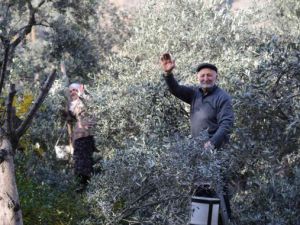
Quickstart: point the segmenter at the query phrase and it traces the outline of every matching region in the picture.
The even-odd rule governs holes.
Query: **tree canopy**
[[[168,93],[160,73],[158,60],[161,52],[170,51],[176,59],[178,78],[181,83],[195,83],[193,68],[198,62],[211,62],[217,65],[220,71],[219,85],[229,91],[233,98],[236,120],[230,149],[222,152],[221,161],[229,162],[228,172],[232,177],[233,207],[238,224],[295,224],[298,219],[297,212],[297,203],[292,200],[299,198],[297,188],[299,181],[299,82],[299,4],[294,1],[263,3],[257,3],[256,7],[243,12],[235,13],[222,1],[207,2],[178,0],[176,1],[148,1],[146,5],[136,16],[131,38],[126,42],[120,53],[112,57],[108,64],[109,69],[101,74],[99,104],[99,135],[101,147],[111,153],[108,157],[108,164],[104,164],[104,174],[95,177],[94,182],[89,194],[89,200],[92,205],[93,215],[103,223],[120,219],[152,224],[182,224],[187,221],[187,214],[178,212],[180,204],[176,201],[162,201],[179,193],[186,184],[185,182],[165,179],[161,181],[155,174],[166,174],[165,168],[174,169],[180,175],[187,169],[175,158],[171,166],[165,162],[164,154],[171,155],[171,149],[178,145],[176,134],[187,136],[189,132],[188,119],[188,106],[180,102]],[[140,162],[143,166],[138,177],[121,175],[119,180],[108,180],[125,170],[133,171]],[[143,183],[143,179],[155,180],[150,186],[159,189],[155,193],[136,202],[149,188],[149,183]],[[119,155],[120,150],[131,155],[136,152],[135,163],[127,163],[123,154]],[[156,155],[154,166],[147,168],[147,160],[154,160],[146,155]],[[189,151],[189,147],[182,144],[181,148],[182,154]],[[108,190],[111,187],[118,187],[112,193],[98,190]],[[180,203],[183,208],[188,204],[184,201]],[[156,199],[151,199],[154,195],[161,196]],[[183,199],[183,195],[177,195],[178,199]],[[141,157],[139,152],[146,152]],[[127,193],[135,193],[134,197]],[[109,160],[114,160],[112,165]]]

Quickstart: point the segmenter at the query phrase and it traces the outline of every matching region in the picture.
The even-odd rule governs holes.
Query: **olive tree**
[[[119,53],[109,58],[107,62],[107,70],[101,72],[95,92],[99,128],[96,135],[100,138],[99,146],[105,152],[107,159],[103,164],[103,174],[95,176],[87,199],[91,206],[91,215],[83,224],[105,223],[126,224],[137,223],[148,224],[184,224],[188,222],[188,200],[187,195],[180,195],[182,189],[191,190],[192,180],[178,180],[174,174],[187,177],[190,161],[178,160],[172,150],[175,145],[182,158],[191,151],[187,144],[178,145],[173,137],[179,135],[189,136],[188,116],[188,106],[180,102],[168,93],[160,72],[158,60],[161,53],[167,51],[171,52],[176,60],[178,74],[176,76],[181,83],[195,83],[193,68],[198,62],[210,62],[216,64],[220,70],[219,85],[228,91],[233,97],[236,120],[230,148],[222,151],[219,160],[227,163],[233,194],[232,205],[236,222],[242,224],[295,224],[299,217],[297,203],[290,200],[300,197],[297,190],[299,183],[299,113],[299,3],[295,1],[279,1],[260,3],[244,12],[233,13],[224,1],[196,1],[192,0],[158,1],[152,0],[137,13],[131,36]],[[203,163],[212,162],[218,159],[203,158]],[[150,195],[153,186],[158,191]],[[163,201],[175,197],[175,201]],[[199,147],[199,153],[205,151]],[[178,212],[179,205],[183,211]],[[169,179],[163,176],[170,174]],[[157,162],[152,165],[149,161]],[[153,181],[148,185],[147,180]],[[114,190],[109,192],[100,190]]]
[[[22,216],[18,193],[15,180],[14,157],[19,146],[20,138],[26,133],[49,91],[55,79],[57,73],[55,68],[62,61],[69,66],[70,77],[75,76],[72,71],[76,70],[79,76],[94,71],[98,68],[98,57],[94,47],[96,42],[92,40],[87,35],[93,24],[97,24],[97,16],[96,18],[97,5],[90,1],[82,1],[80,5],[76,4],[72,1],[33,1],[29,0],[23,1],[9,1],[0,2],[1,19],[0,17],[0,31],[1,47],[0,51],[1,61],[0,84],[1,110],[1,143],[0,162],[1,166],[0,181],[0,201],[1,209],[0,216],[1,224],[23,224]],[[23,98],[24,102],[26,92],[30,92],[32,102],[28,102],[30,106],[27,112],[20,114],[15,107],[19,98]],[[6,99],[5,104],[3,99]]]

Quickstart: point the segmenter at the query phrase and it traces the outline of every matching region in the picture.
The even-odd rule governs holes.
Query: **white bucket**
[[[219,208],[220,204],[220,199],[216,198],[204,197],[196,196],[192,196],[191,207],[191,218],[190,225],[218,225]]]

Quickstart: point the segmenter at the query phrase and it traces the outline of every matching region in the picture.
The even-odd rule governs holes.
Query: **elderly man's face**
[[[70,91],[70,95],[72,99],[72,100],[76,100],[79,96],[78,95],[78,89],[73,88],[73,89],[68,90]]]
[[[213,70],[208,68],[203,68],[197,73],[197,77],[201,88],[209,88],[214,86],[216,82],[217,78],[217,74],[216,71]]]

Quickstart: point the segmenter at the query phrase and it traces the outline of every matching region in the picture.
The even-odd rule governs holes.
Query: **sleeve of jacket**
[[[194,93],[194,89],[193,88],[181,85],[179,85],[175,78],[173,74],[170,74],[166,76],[164,74],[163,76],[170,91],[173,95],[185,102],[189,104],[191,104]]]
[[[230,133],[231,133],[234,121],[234,115],[231,98],[227,96],[221,100],[218,108],[217,119],[219,127],[215,134],[211,137],[210,141],[213,143],[216,148],[220,147],[224,141],[228,141]]]

